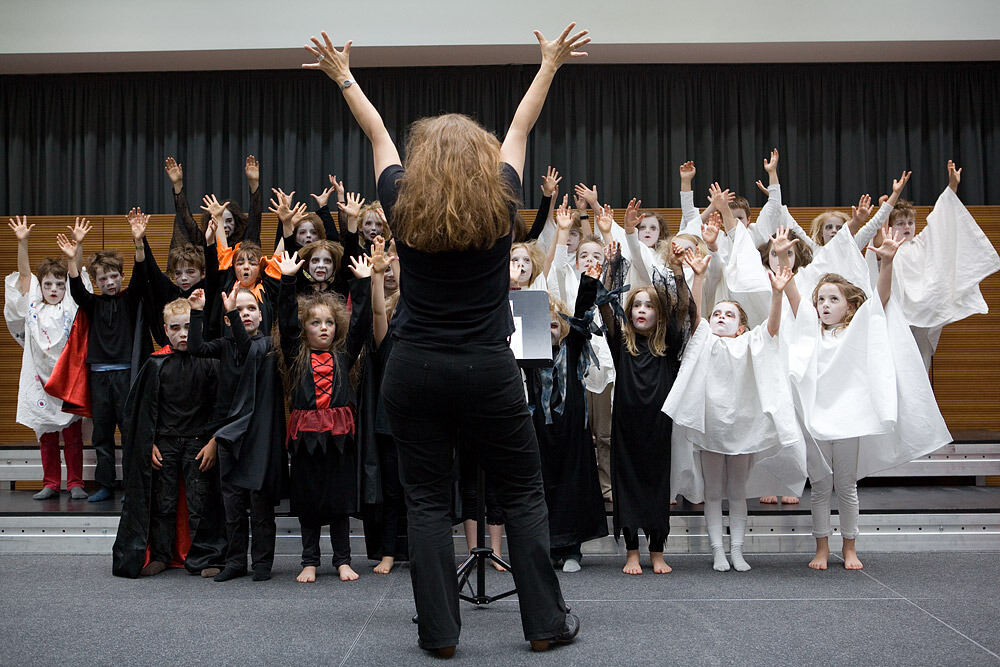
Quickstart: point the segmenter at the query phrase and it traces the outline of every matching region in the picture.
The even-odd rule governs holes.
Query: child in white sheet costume
[[[917,349],[895,299],[890,299],[894,259],[902,238],[884,228],[881,246],[868,248],[882,260],[876,290],[869,281],[867,267],[846,225],[824,248],[810,268],[823,273],[814,284],[802,285],[797,275],[784,290],[795,318],[794,325],[783,329],[788,335],[788,370],[806,441],[808,470],[812,491],[813,532],[818,546],[809,567],[826,570],[829,556],[830,500],[834,486],[837,490],[844,560],[846,569],[862,569],[855,547],[859,510],[856,480],[918,458],[952,441],[939,410]],[[800,291],[809,296],[800,304]],[[776,242],[780,254],[786,246]]]
[[[777,336],[782,312],[782,291],[792,278],[792,270],[785,265],[768,276],[773,291],[768,321],[749,330],[744,310],[734,301],[719,301],[707,322],[700,321],[684,352],[681,369],[662,409],[673,419],[672,456],[672,494],[684,495],[690,502],[704,502],[706,522],[716,571],[730,570],[723,545],[722,498],[729,497],[731,558],[736,571],[751,570],[742,553],[747,519],[747,498],[769,493],[801,494],[806,475],[805,451],[795,414]],[[690,249],[684,259],[695,273],[693,297],[697,301],[709,257],[698,259]]]
[[[889,226],[901,233],[903,242],[893,263],[893,294],[910,326],[927,370],[944,326],[974,314],[989,312],[978,286],[985,278],[1000,269],[1000,256],[957,196],[957,190],[961,177],[961,170],[948,160],[949,184],[939,196],[923,230],[915,235],[915,211],[909,202],[901,202],[890,218]],[[873,275],[878,270],[876,257],[870,252],[866,257]]]

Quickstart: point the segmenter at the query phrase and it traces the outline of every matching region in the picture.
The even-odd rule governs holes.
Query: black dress
[[[577,373],[579,360],[584,353],[587,338],[578,328],[572,327],[561,343],[565,350],[565,370],[533,369],[527,374],[528,395],[539,448],[546,502],[549,514],[550,546],[554,549],[577,546],[583,542],[608,535],[604,504],[598,479],[595,452],[586,417],[586,391]],[[577,298],[575,318],[583,318],[594,302],[598,282],[584,275]],[[550,408],[546,413],[543,404],[543,378],[548,372],[555,375],[549,400]],[[565,399],[561,394],[565,382]]]
[[[611,459],[614,528],[616,539],[623,529],[643,529],[647,536],[654,532],[666,537],[669,533],[670,497],[670,466],[672,419],[661,410],[678,372],[684,345],[696,320],[693,304],[685,280],[677,280],[677,296],[675,301],[660,290],[660,316],[669,318],[665,334],[666,350],[664,357],[651,354],[646,336],[636,334],[637,355],[633,356],[627,349],[620,319],[609,334],[608,341],[616,371],[612,416]]]
[[[345,515],[358,513],[359,496],[354,414],[355,399],[349,383],[349,372],[371,330],[372,320],[369,297],[370,279],[354,280],[351,290],[353,306],[349,328],[343,349],[330,353],[329,368],[334,383],[328,388],[329,402],[323,397],[324,391],[314,380],[317,370],[303,373],[291,388],[288,448],[291,458],[291,469],[289,494],[291,512],[305,523],[326,524]],[[283,276],[278,299],[278,321],[281,337],[281,348],[287,368],[293,366],[301,344],[294,276]],[[333,429],[308,430],[309,421],[315,417],[325,419],[320,413],[325,413],[338,420]],[[350,424],[343,420],[344,409],[348,409]],[[307,424],[307,429],[296,429],[296,423]],[[313,357],[327,354],[311,352]],[[318,403],[329,407],[318,409]],[[317,364],[327,360],[317,359]]]

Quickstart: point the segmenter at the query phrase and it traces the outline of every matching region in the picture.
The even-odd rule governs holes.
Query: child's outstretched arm
[[[209,341],[205,340],[204,326],[205,322],[204,311],[206,302],[204,289],[198,288],[187,299],[191,307],[190,328],[189,332],[188,349],[193,356],[219,359],[222,355],[222,351],[225,341],[221,338]]]
[[[891,296],[892,278],[892,263],[897,250],[902,242],[902,232],[892,231],[887,225],[882,230],[882,242],[878,247],[868,246],[871,250],[875,252],[879,260],[879,272],[877,284],[878,291],[883,307],[886,306]]]
[[[779,264],[782,270],[786,268],[791,271],[791,263],[788,257],[788,252],[796,243],[800,243],[802,239],[789,237],[789,229],[784,227],[779,227],[772,237],[772,249],[776,254],[778,258]],[[789,301],[793,314],[797,314],[797,310],[800,302],[800,295],[793,277],[784,287],[783,290]]]
[[[317,202],[317,214],[323,222],[325,232],[327,240],[334,242],[340,242],[340,236],[339,229],[330,211],[328,204],[330,195],[338,192],[335,177],[332,175],[328,175],[331,185],[327,188],[322,189],[319,195],[310,193],[310,195]]]
[[[949,178],[948,186],[953,192],[957,194],[957,189],[960,182],[962,169],[961,168],[957,168],[953,160],[949,160],[947,166]]]
[[[769,272],[769,278],[772,288],[772,292],[769,313],[767,321],[767,331],[772,338],[778,334],[780,324],[782,307],[782,294],[787,288],[790,285],[794,286],[794,276],[789,266],[781,266],[777,273]],[[798,308],[792,308],[794,312]]]
[[[544,274],[547,278],[550,273],[555,257],[557,249],[561,246],[565,247],[568,242],[570,230],[572,226],[572,217],[567,205],[567,196],[564,196],[563,204],[555,211],[555,218],[557,229],[555,240],[546,251],[544,270]]]
[[[172,157],[167,157],[164,164],[165,171],[173,186],[175,213],[174,225],[171,240],[171,249],[178,247],[188,242],[197,245],[201,232],[198,224],[191,214],[184,189],[182,165]]]
[[[622,261],[619,250],[619,245],[616,241],[612,241],[605,246],[605,287],[608,289],[613,289],[613,285],[614,275],[618,272],[616,269],[617,264]],[[614,311],[609,303],[604,303],[599,307],[599,311],[604,324],[608,332],[607,336],[609,340],[617,337],[620,325],[616,318]]]
[[[371,285],[372,266],[366,255],[358,257],[352,257],[350,261],[350,270],[355,278],[351,285],[351,295],[352,311],[345,346],[349,365],[353,365],[372,331],[373,321],[370,291]]]
[[[262,218],[262,194],[259,185],[260,164],[254,155],[248,155],[245,160],[244,170],[247,178],[250,194],[250,202],[246,226],[241,240],[252,241],[260,245],[260,238]]]
[[[701,257],[697,257],[692,249],[689,248],[684,251],[683,260],[692,270],[693,276],[691,291],[691,297],[695,303],[697,323],[700,323],[702,316],[702,295],[706,272],[712,255],[707,254]],[[698,324],[694,326],[697,328]]]
[[[373,240],[371,262],[371,295],[373,318],[373,331],[376,347],[380,346],[388,331],[388,321],[384,290],[384,278],[385,272],[394,258],[387,256],[385,250],[385,242],[383,237],[378,236]]]
[[[546,175],[542,177],[542,183],[541,187],[543,196],[531,228],[528,232],[525,240],[528,241],[540,238],[546,223],[553,215],[556,197],[559,189],[558,184],[561,180],[558,171],[548,165]]]
[[[582,183],[575,185],[575,195],[583,200],[592,211],[592,214],[596,223],[598,218],[604,210],[599,201],[597,187],[596,183],[591,188]]]
[[[732,231],[738,223],[738,221],[731,211],[729,204],[731,197],[729,189],[723,190],[717,182],[711,185],[709,189],[711,202],[714,208],[721,214],[724,228],[727,233]]]
[[[27,225],[27,216],[16,216],[8,220],[9,227],[14,232],[18,245],[17,256],[18,282],[20,293],[25,296],[30,288],[31,275],[30,258],[28,247],[28,242],[31,230],[35,225]],[[69,261],[74,262],[75,258]]]
[[[91,223],[85,218],[77,217],[73,226],[66,226],[70,231],[72,239],[77,242],[77,254],[73,261],[74,261],[79,272],[82,269],[83,261],[83,247],[82,243],[86,236],[92,229]]]

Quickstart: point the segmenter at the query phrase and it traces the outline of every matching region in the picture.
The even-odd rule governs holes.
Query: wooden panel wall
[[[991,309],[990,314],[974,316],[945,328],[932,368],[933,386],[942,411],[952,431],[978,430],[1000,430],[1000,274],[994,274],[983,283],[982,292]],[[0,445],[34,441],[33,432],[14,422],[21,348],[6,335],[0,347]],[[126,251],[127,280],[131,267],[131,237],[124,215],[87,216],[95,227],[85,242],[85,249],[92,251],[100,247],[115,247]],[[74,216],[33,217],[28,222],[36,224],[31,241],[31,257],[33,268],[46,256],[59,256],[54,235],[73,223]],[[173,215],[154,215],[149,223],[148,238],[160,265],[165,268]],[[971,212],[995,246],[1000,247],[1000,206],[970,208]],[[16,270],[16,242],[8,230],[7,242],[0,245],[0,270],[4,275]],[[801,207],[789,209],[806,229],[811,219],[826,208]],[[262,235],[266,246],[274,236],[276,220],[272,214],[265,214]],[[680,209],[656,209],[664,215],[673,230],[680,221]],[[922,223],[930,207],[918,207],[918,220]],[[534,210],[526,210],[521,214],[530,223],[534,216]],[[619,219],[624,215],[624,208],[615,213]]]

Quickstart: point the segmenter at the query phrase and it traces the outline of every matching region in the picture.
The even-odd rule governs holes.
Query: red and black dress
[[[372,328],[372,316],[370,306],[370,279],[354,280],[351,287],[352,313],[346,340],[342,348],[331,351],[310,351],[309,370],[296,379],[290,395],[290,413],[286,443],[291,459],[290,490],[290,510],[300,519],[303,543],[303,565],[319,566],[319,536],[321,526],[330,524],[334,552],[334,568],[350,562],[348,516],[359,511],[358,463],[355,418],[355,400],[349,382],[349,372]],[[287,368],[293,369],[302,344],[295,291],[295,277],[283,276],[278,301],[278,316],[282,352]]]

